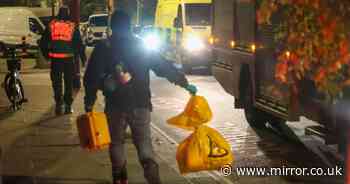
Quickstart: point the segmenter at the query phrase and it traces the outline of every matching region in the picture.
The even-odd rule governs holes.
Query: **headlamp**
[[[205,43],[204,45],[203,39],[202,41],[199,37],[195,36],[192,36],[188,37],[185,41],[185,45],[184,45],[187,50],[190,51],[199,51],[204,49],[205,47]]]
[[[154,33],[150,33],[148,34],[147,34],[143,40],[144,40],[145,47],[148,49],[153,50],[158,50],[160,48],[161,42],[161,41],[158,35]]]

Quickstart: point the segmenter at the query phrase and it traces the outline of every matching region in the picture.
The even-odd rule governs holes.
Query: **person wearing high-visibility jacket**
[[[59,115],[63,113],[63,104],[64,106],[64,114],[71,114],[73,111],[71,106],[73,102],[73,84],[74,68],[75,56],[79,55],[84,66],[86,59],[85,52],[85,48],[82,42],[81,36],[78,27],[70,20],[69,9],[65,7],[60,8],[58,16],[50,22],[43,35],[40,44],[42,50],[44,55],[47,59],[51,60],[51,76],[52,84],[54,92],[54,96],[56,104],[56,115]],[[62,94],[63,92],[62,77],[64,81],[64,97]]]

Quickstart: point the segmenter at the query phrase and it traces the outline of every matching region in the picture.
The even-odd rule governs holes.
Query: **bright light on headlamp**
[[[154,50],[158,50],[160,48],[161,42],[161,41],[157,34],[153,33],[150,33],[146,35],[144,39],[145,46],[147,49]]]
[[[203,41],[199,38],[195,36],[192,36],[188,38],[185,41],[185,48],[189,51],[199,51],[204,49],[205,45]]]

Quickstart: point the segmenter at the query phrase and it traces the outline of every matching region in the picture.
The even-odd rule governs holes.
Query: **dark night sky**
[[[146,24],[148,24],[153,21],[155,11],[157,0],[144,0],[143,18],[144,22],[146,22]],[[117,4],[119,2],[121,7],[126,10],[129,14],[136,13],[136,0],[117,0]]]
[[[157,0],[144,0],[143,18],[143,22],[146,24],[152,24],[153,22],[155,11]],[[120,5],[116,5],[122,8],[126,11],[131,15],[136,14],[136,0],[115,0],[115,2]],[[0,0],[0,5],[22,5],[26,3],[24,2],[32,2],[30,3],[36,2],[40,2],[40,0]],[[86,17],[92,13],[95,5],[88,7],[84,7],[86,6],[82,5],[82,9],[86,9],[84,10],[88,12],[81,11],[82,13],[82,18],[86,20]],[[104,6],[104,0],[80,0],[81,3],[89,3],[87,4],[94,2]]]

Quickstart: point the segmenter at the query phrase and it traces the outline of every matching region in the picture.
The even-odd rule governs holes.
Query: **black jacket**
[[[129,37],[117,39],[111,39],[97,44],[89,60],[84,79],[85,93],[86,91],[85,101],[85,105],[91,107],[95,103],[97,90],[102,88],[104,78],[110,69],[115,67],[116,64],[121,63],[125,66],[126,70],[131,74],[132,80],[126,85],[119,85],[113,94],[111,94],[104,92],[106,99],[106,103],[121,111],[128,111],[137,108],[147,108],[152,109],[151,101],[150,80],[150,70],[153,70],[157,76],[164,77],[168,79],[171,82],[182,87],[186,87],[188,83],[183,73],[176,69],[171,62],[166,60],[159,54],[155,52],[146,51],[143,41],[130,35]]]

